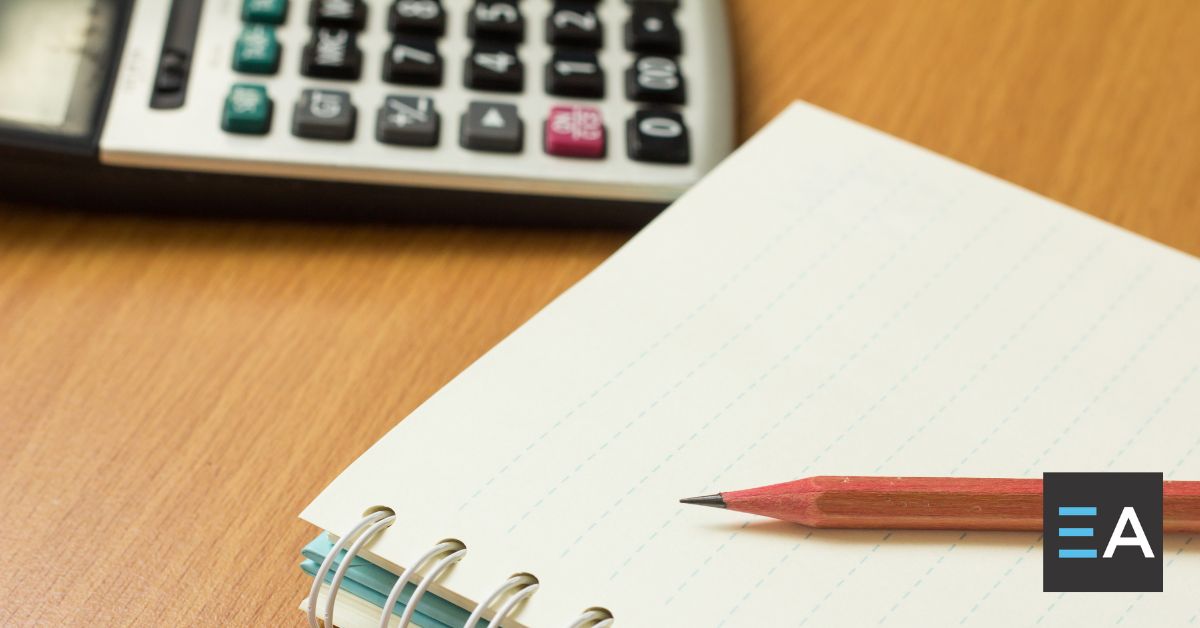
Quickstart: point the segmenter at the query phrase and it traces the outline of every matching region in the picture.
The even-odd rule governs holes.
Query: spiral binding
[[[323,627],[334,628],[333,616],[336,597],[349,566],[360,550],[380,532],[394,523],[396,516],[392,510],[369,513],[335,543],[316,572],[308,600],[307,609],[310,628],[321,628],[317,618],[317,605],[321,585],[338,554],[345,548],[346,554],[330,582],[323,618]],[[392,611],[406,583],[434,557],[442,556],[418,583],[407,603],[397,628],[408,628],[420,599],[434,582],[446,571],[466,555],[467,549],[460,541],[443,541],[423,554],[401,574],[387,597],[380,618],[380,628],[389,628]],[[507,593],[512,593],[495,613],[490,625],[498,628],[517,605],[534,594],[540,586],[536,578],[528,574],[516,574],[499,585],[475,607],[463,628],[475,628],[487,607]],[[568,628],[582,628],[590,624],[591,628],[610,628],[615,621],[606,610],[588,609],[568,625]]]

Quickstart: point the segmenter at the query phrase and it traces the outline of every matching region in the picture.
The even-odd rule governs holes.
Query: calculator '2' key
[[[356,80],[361,76],[362,62],[362,51],[358,48],[355,33],[349,29],[335,28],[317,28],[310,42],[304,47],[301,64],[301,73],[307,77],[346,80]]]
[[[463,114],[460,124],[460,143],[464,148],[480,151],[514,153],[521,152],[523,148],[524,124],[518,113],[517,107],[510,104],[477,101],[470,103],[467,112]]]
[[[468,15],[468,35],[472,38],[479,40],[496,40],[518,42],[524,39],[525,21],[516,0],[476,0]]]
[[[440,0],[397,0],[391,5],[388,16],[388,29],[394,33],[419,33],[434,36],[444,35],[446,22],[445,10]]]
[[[365,27],[367,19],[367,7],[364,0],[312,0],[309,13],[309,24],[315,27],[323,27],[342,28],[359,31]]]
[[[603,41],[603,25],[599,18],[594,1],[580,0],[556,0],[551,13],[547,16],[545,28],[547,43],[556,46],[568,45],[589,48],[601,48]]]
[[[489,42],[480,42],[474,48],[469,57],[465,60],[464,73],[464,84],[469,88],[479,90],[509,92],[521,92],[524,86],[524,66],[517,54],[517,47],[512,44]]]
[[[437,41],[430,36],[398,35],[386,53],[383,64],[383,80],[392,83],[435,86],[442,84],[443,68],[443,60],[437,49]]]

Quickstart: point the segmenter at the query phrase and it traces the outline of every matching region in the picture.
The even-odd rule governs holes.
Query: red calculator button
[[[603,158],[606,151],[606,133],[601,112],[596,107],[577,105],[552,107],[545,126],[545,150],[549,155],[589,158]]]

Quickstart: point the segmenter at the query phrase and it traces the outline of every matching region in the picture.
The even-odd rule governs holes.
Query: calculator
[[[66,197],[82,203],[107,201],[167,211],[331,217],[386,216],[436,221],[537,222],[552,224],[634,225],[643,223],[697,181],[732,149],[734,130],[733,76],[727,18],[721,0],[135,0],[3,0],[0,4],[0,79],[33,87],[29,94],[0,96],[0,166],[19,175],[0,187],[0,194],[26,192]]]

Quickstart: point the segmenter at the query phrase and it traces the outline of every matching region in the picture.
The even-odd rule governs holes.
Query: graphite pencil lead
[[[708,506],[718,508],[726,508],[726,504],[721,494],[713,494],[704,496],[685,498],[681,499],[680,503],[686,504]]]

